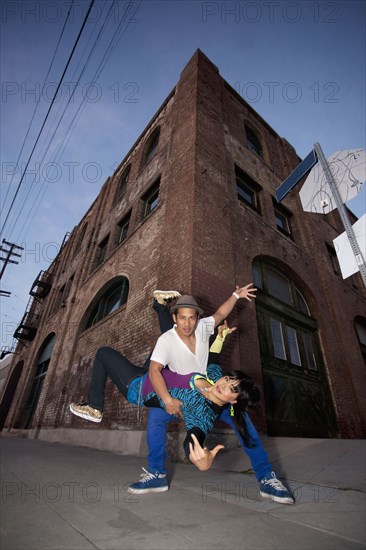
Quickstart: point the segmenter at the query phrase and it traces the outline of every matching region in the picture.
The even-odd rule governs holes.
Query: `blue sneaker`
[[[277,479],[275,472],[271,472],[269,479],[265,477],[260,481],[260,495],[265,498],[272,500],[272,501],[284,504],[294,504],[294,499],[289,492],[281,482],[281,481]]]
[[[141,481],[131,484],[127,489],[128,493],[139,494],[153,492],[163,492],[168,490],[169,488],[167,481],[166,474],[159,473],[158,471],[154,473],[142,468],[144,473],[140,475]]]

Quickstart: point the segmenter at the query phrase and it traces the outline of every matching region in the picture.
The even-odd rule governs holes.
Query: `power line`
[[[96,83],[109,59],[129,25],[129,22],[126,23],[126,27],[121,31],[125,16],[128,12],[133,1],[131,0],[127,6],[124,14],[107,47],[102,59],[99,64],[95,72],[92,80],[90,84]],[[86,94],[82,100],[76,112],[69,125],[65,135],[56,152],[53,162],[58,162],[62,156],[73,129],[72,126],[75,127],[77,119],[81,116],[81,111],[86,103]],[[20,239],[20,235],[24,228],[29,218],[32,208],[35,207],[32,219],[30,223],[32,223],[39,205],[47,190],[47,184],[44,182],[37,195],[19,234],[18,240]],[[51,140],[43,157],[41,162],[43,162],[45,156],[48,151],[52,141],[64,115],[68,105],[72,99],[72,98],[77,86],[75,86],[72,94],[68,102],[53,134]],[[112,5],[107,15],[104,23],[99,33],[93,46],[93,50],[110,15],[113,5]],[[78,80],[79,83],[81,77],[84,72],[86,67],[90,60],[92,52],[91,52],[86,61]],[[36,207],[36,202],[39,197],[38,204]],[[137,9],[139,8],[140,2]],[[63,151],[61,150],[63,146]]]
[[[40,93],[39,100],[36,104],[35,108],[24,139],[17,159],[15,168],[10,181],[0,213],[1,214],[5,206],[7,199],[14,177],[16,171],[27,139],[36,114],[40,103],[40,98],[42,97],[44,89],[46,85],[48,77],[51,71],[57,52],[62,39],[65,28],[71,11],[73,6],[74,0],[73,0],[67,15],[57,44],[50,64]]]
[[[15,228],[15,227],[26,204],[26,202],[31,192],[37,176],[47,154],[52,144],[54,138],[68,108],[73,99],[76,89],[87,65],[95,48],[96,44],[99,39],[100,32],[99,32],[88,58],[86,61],[77,81],[67,102],[63,112],[56,126],[40,161],[38,164],[39,168],[33,179],[23,200],[23,204],[21,206],[10,230],[10,236]],[[33,202],[33,204],[30,208],[27,216],[19,233],[18,240],[31,214],[31,212],[46,183],[44,182],[41,186]],[[102,27],[102,31],[111,11],[112,7],[117,0],[114,0]],[[57,155],[60,148],[59,148],[53,161],[53,163],[57,163]],[[85,102],[86,98],[84,97],[82,102]]]
[[[2,233],[4,229],[15,201],[18,194],[24,178],[27,169],[35,149],[37,145],[51,110],[61,85],[74,53],[88,18],[91,10],[94,4],[95,0],[91,0],[88,10],[86,14],[81,28],[79,32],[70,55],[67,62],[66,66],[60,79],[56,90],[47,113],[37,137],[36,141],[33,147],[22,175],[15,194],[2,227],[0,233]]]
[[[77,81],[69,97],[63,112],[52,134],[41,160],[38,164],[41,166],[55,137],[57,131],[73,98],[78,85],[83,74],[94,52],[97,43],[99,42],[100,36],[110,15],[112,8],[116,1],[114,0],[113,1],[106,18],[95,40],[92,48],[86,61],[85,62]],[[31,191],[39,170],[38,170],[34,177],[21,206],[17,216],[10,231],[13,231],[25,206],[26,201]],[[19,234],[18,240],[31,214],[32,209],[36,204],[37,200],[42,192],[43,188],[47,185],[45,181],[40,188],[36,196],[20,231]],[[57,157],[75,118],[76,114],[66,132],[66,134],[56,152],[53,162],[54,164],[58,161]],[[82,101],[82,105],[86,100],[85,96]],[[79,112],[79,108],[77,113]],[[43,194],[41,198],[42,200]]]

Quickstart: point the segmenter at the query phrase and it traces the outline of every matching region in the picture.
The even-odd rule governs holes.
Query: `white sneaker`
[[[103,412],[90,406],[87,402],[77,403],[72,402],[69,407],[70,411],[75,415],[87,420],[97,423],[101,422],[103,416]]]

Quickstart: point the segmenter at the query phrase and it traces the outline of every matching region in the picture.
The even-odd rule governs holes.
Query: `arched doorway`
[[[317,323],[310,310],[307,302],[299,287],[285,269],[270,261],[257,259],[253,264],[253,275],[254,285],[259,289],[256,301],[259,339],[261,354],[268,434],[274,436],[321,437],[331,437],[335,435],[336,428],[334,410],[318,337]]]
[[[35,374],[29,396],[25,407],[23,410],[19,423],[14,427],[22,429],[29,429],[38,403],[51,358],[53,349],[56,341],[56,336],[53,332],[45,341],[40,351]]]
[[[14,368],[9,378],[8,383],[1,401],[0,408],[0,430],[2,430],[4,426],[15,392],[22,372],[24,362],[20,360]]]

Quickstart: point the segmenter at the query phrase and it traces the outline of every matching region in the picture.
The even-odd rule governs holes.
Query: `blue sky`
[[[332,2],[307,0],[291,2],[282,1],[212,2],[190,1],[133,1],[126,15],[127,2],[116,2],[92,55],[91,48],[113,2],[96,2],[79,42],[29,166],[32,174],[25,176],[2,237],[25,247],[20,265],[8,266],[2,281],[2,289],[12,292],[11,298],[1,298],[1,345],[10,345],[13,333],[26,307],[30,286],[40,270],[45,269],[53,259],[65,233],[72,230],[97,195],[101,186],[123,158],[178,80],[182,70],[196,49],[200,48],[217,66],[221,74],[277,132],[291,143],[301,157],[307,156],[315,142],[320,142],[327,156],[341,149],[365,148],[365,3],[361,1]],[[90,2],[82,0],[75,1],[43,93],[42,87],[59,39],[71,2],[44,0],[40,2],[3,0],[1,16],[1,69],[2,87],[1,110],[1,179],[2,225],[28,159],[77,36]],[[95,84],[89,88],[116,29],[121,32]],[[348,205],[359,218],[366,210],[366,194],[364,185],[362,192]],[[20,166],[10,181],[37,102],[38,108],[20,159]],[[89,54],[90,60],[75,89],[75,83]],[[56,132],[56,125],[70,97],[70,103]]]

